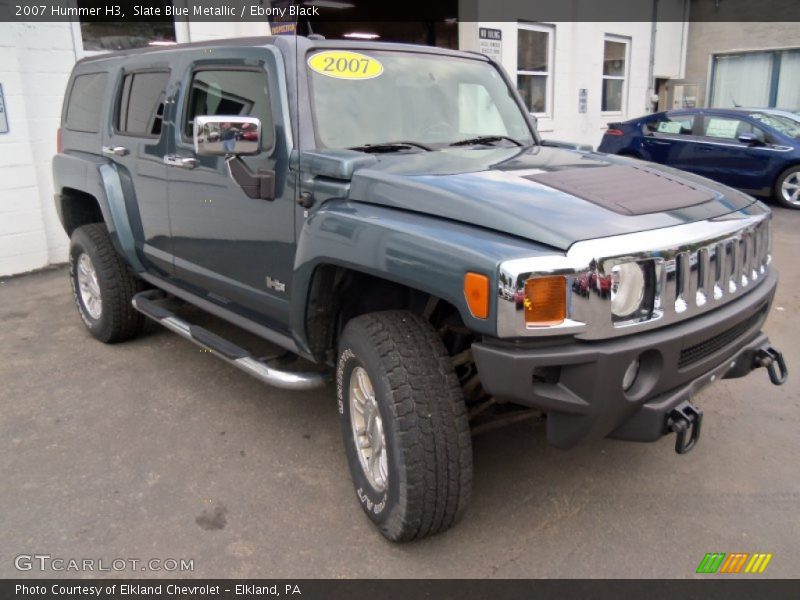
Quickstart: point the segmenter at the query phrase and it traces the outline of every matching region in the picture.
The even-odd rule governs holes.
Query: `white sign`
[[[502,59],[502,31],[498,29],[479,27],[479,52],[500,63]]]
[[[4,134],[9,132],[9,127],[6,109],[3,91],[2,84],[0,84],[0,134]]]

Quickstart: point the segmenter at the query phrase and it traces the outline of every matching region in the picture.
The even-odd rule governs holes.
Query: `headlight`
[[[629,317],[640,308],[644,299],[645,289],[645,274],[640,264],[635,262],[629,262],[614,266],[611,271],[611,286],[610,290],[611,302],[611,310],[614,315],[619,318]]]

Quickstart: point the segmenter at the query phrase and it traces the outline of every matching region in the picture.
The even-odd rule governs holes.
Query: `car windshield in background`
[[[761,113],[750,113],[751,117],[779,132],[788,136],[800,139],[800,122],[787,117],[775,114]]]
[[[534,142],[524,115],[501,75],[493,66],[481,60],[404,52],[323,50],[310,54],[307,59],[317,138],[320,146],[336,148],[355,148],[404,142],[443,147],[455,142],[476,139],[476,145],[528,145]],[[417,145],[406,145],[404,150],[425,151]]]

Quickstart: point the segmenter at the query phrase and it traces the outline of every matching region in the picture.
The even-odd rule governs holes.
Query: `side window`
[[[169,72],[143,72],[139,73],[128,74],[124,78],[119,101],[116,125],[118,131],[123,134],[135,136],[160,136],[163,120],[165,95],[169,76]]]
[[[739,136],[745,133],[751,133],[756,135],[759,139],[764,140],[764,135],[763,131],[746,121],[736,118],[709,116],[704,119],[702,136],[733,141],[737,140]]]
[[[663,115],[658,119],[646,124],[646,130],[651,133],[657,133],[683,135],[691,135],[693,130],[695,115]]]
[[[191,139],[193,134],[194,118],[198,116],[230,115],[258,117],[262,122],[262,146],[267,149],[272,147],[274,132],[267,78],[265,71],[230,70],[204,70],[194,73],[189,91],[189,96],[183,118],[182,131],[186,139]]]
[[[107,80],[107,73],[95,73],[76,76],[69,95],[64,124],[67,129],[91,133],[97,133],[99,129]]]

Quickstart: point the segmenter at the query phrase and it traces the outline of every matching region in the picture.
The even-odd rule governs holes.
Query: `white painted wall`
[[[54,205],[50,161],[56,149],[56,136],[65,86],[75,60],[71,28],[68,23],[48,23],[28,24],[0,23],[0,81],[4,90],[10,130],[9,134],[0,134],[0,276],[27,271],[66,260],[68,246],[66,237],[58,220]]]

